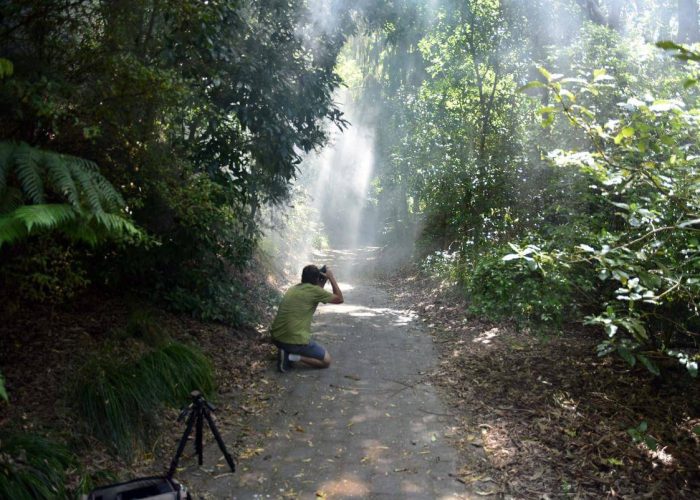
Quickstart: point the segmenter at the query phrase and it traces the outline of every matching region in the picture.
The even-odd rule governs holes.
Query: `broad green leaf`
[[[544,83],[537,81],[532,81],[522,86],[517,89],[517,92],[523,92],[530,89],[537,88],[546,88],[546,86]]]
[[[543,106],[539,108],[538,107],[537,113],[540,114],[546,114],[553,113],[558,111],[558,108],[555,106],[550,106]]]
[[[651,436],[646,435],[648,436],[644,436],[644,442],[647,447],[652,451],[655,451],[658,445],[657,441]]]
[[[656,364],[654,363],[645,356],[641,354],[635,354],[638,360],[646,367],[648,371],[657,376],[660,376],[660,371]]]
[[[585,79],[572,77],[569,77],[561,79],[561,83],[573,83],[578,84],[585,85],[588,83]]]
[[[610,338],[614,337],[618,330],[618,326],[614,324],[610,323],[605,325],[605,329],[606,333],[608,336]]]
[[[657,41],[655,45],[660,48],[666,50],[679,49],[683,49],[683,47],[674,42],[670,41]]]
[[[695,219],[691,220],[685,221],[678,225],[679,228],[685,228],[690,226],[699,225],[700,225],[700,219]]]
[[[625,347],[622,346],[618,347],[618,354],[631,366],[635,366],[636,362],[636,359],[633,353],[629,351],[630,350]]]
[[[543,67],[538,67],[539,72],[541,73],[548,82],[552,80],[552,74]]]

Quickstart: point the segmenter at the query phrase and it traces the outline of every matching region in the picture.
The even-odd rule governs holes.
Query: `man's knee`
[[[323,364],[323,368],[328,368],[331,364],[331,357],[330,355],[326,350],[323,360],[321,360]]]

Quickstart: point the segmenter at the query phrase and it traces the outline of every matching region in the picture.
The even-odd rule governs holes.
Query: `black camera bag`
[[[102,487],[92,490],[88,495],[87,500],[140,500],[144,499],[155,500],[187,500],[192,499],[185,488],[174,480],[166,477],[149,477],[132,480],[122,483]]]

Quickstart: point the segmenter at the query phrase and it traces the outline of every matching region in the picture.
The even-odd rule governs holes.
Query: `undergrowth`
[[[196,389],[209,396],[214,390],[214,377],[212,365],[206,357],[195,348],[176,342],[172,342],[162,347],[147,353],[136,360],[122,360],[107,352],[97,355],[85,365],[72,392],[72,397],[78,413],[92,434],[110,447],[116,453],[129,458],[154,436],[159,411],[164,405],[174,407],[184,404],[190,392]]]
[[[77,469],[77,461],[74,455],[64,446],[39,435],[26,433],[10,433],[2,432],[0,436],[0,499],[25,500],[66,498],[71,495],[66,486],[67,479],[66,471]]]

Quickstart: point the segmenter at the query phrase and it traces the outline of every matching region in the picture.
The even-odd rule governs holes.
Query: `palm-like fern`
[[[134,225],[123,215],[124,200],[115,188],[100,174],[96,165],[88,160],[38,149],[25,144],[2,141],[0,145],[0,246],[19,240],[38,230],[58,230],[72,238],[94,244],[105,238],[140,234]]]

